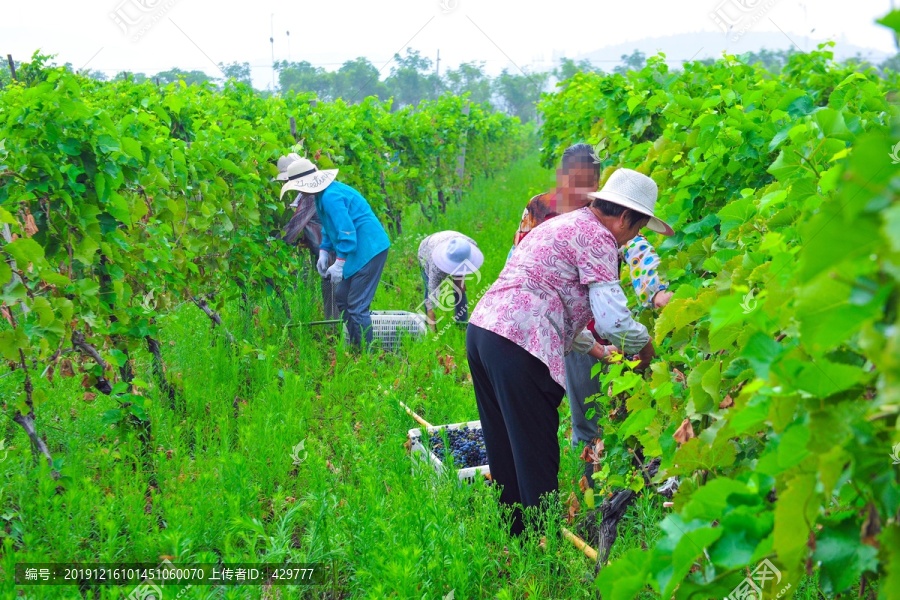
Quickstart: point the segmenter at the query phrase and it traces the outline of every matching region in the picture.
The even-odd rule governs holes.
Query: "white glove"
[[[319,256],[318,260],[316,264],[316,268],[321,277],[325,277],[329,264],[330,260],[330,256],[328,251],[323,250],[319,250]]]
[[[344,259],[337,259],[333,265],[329,268],[326,273],[326,277],[330,277],[331,282],[336,285],[342,281],[343,277]]]

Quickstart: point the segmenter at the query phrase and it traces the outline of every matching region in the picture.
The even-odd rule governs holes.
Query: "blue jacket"
[[[345,259],[343,274],[345,278],[349,278],[378,254],[389,248],[390,244],[387,234],[366,200],[357,190],[345,184],[335,181],[322,192],[315,195],[315,206],[323,225],[321,249],[336,253],[338,258]]]

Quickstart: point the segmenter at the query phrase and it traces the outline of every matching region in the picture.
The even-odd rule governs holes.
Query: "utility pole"
[[[896,32],[894,32],[894,39],[896,48],[900,51],[900,35]],[[895,11],[894,1],[895,0],[890,0],[891,12]]]
[[[274,14],[272,12],[270,22],[270,38],[272,61],[272,87],[273,93],[275,90],[275,68],[274,45]]]
[[[439,79],[440,75],[440,51],[438,48],[437,52],[436,69],[436,74]]]
[[[291,60],[290,41],[290,34],[289,30],[285,32],[287,36],[288,56],[288,62],[292,61]]]
[[[803,52],[808,52],[809,40],[809,34],[807,16],[807,6],[805,2],[800,2],[799,5],[803,8],[804,16],[804,26],[805,36]]]

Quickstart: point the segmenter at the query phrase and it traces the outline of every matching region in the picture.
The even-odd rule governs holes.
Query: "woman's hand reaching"
[[[606,363],[610,363],[614,355],[621,352],[615,345],[603,345],[595,342],[594,347],[587,353],[596,358]]]
[[[655,294],[653,300],[653,304],[655,308],[662,308],[668,304],[674,294],[673,292],[666,290],[661,290]]]

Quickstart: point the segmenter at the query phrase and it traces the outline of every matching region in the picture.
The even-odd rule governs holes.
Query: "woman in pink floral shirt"
[[[655,354],[646,328],[632,318],[619,282],[618,249],[636,236],[644,225],[666,235],[673,231],[653,215],[658,187],[649,177],[625,168],[615,172],[601,191],[594,193],[591,205],[546,221],[525,236],[496,281],[474,309],[467,333],[467,352],[493,480],[502,486],[500,502],[515,507],[512,534],[524,531],[521,508],[539,507],[544,496],[556,493],[559,459],[557,408],[565,392],[564,355],[574,347],[592,316],[598,334],[629,354],[638,354],[644,369]]]

